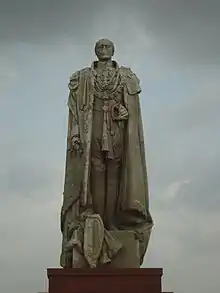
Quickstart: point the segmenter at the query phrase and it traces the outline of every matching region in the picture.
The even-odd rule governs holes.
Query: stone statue
[[[63,268],[77,267],[81,268],[88,267],[94,268],[112,264],[116,261],[115,267],[140,267],[146,251],[153,223],[149,210],[148,189],[144,141],[139,98],[141,90],[138,79],[130,68],[119,66],[117,62],[112,60],[115,48],[112,42],[102,38],[95,44],[95,51],[98,61],[93,62],[91,66],[75,72],[70,78],[69,85],[69,97],[68,104],[69,112],[65,179],[63,201],[61,212],[62,250],[60,262]],[[124,255],[124,260],[129,259],[133,256],[135,260],[127,264],[120,260],[120,255]],[[126,246],[128,241],[131,246]]]

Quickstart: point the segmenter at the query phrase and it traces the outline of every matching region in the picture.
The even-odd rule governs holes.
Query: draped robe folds
[[[61,259],[61,267],[72,267],[72,251],[67,248],[71,237],[70,228],[72,223],[76,222],[78,217],[84,213],[88,207],[92,207],[92,197],[89,188],[91,145],[91,139],[93,127],[93,115],[94,89],[93,78],[91,68],[88,67],[73,74],[70,79],[69,88],[70,92],[68,101],[69,113],[66,162],[65,180],[63,198],[63,203],[61,211],[61,229],[63,236]],[[133,230],[139,242],[140,252],[140,265],[141,265],[147,248],[153,223],[149,208],[148,187],[144,140],[139,97],[141,91],[138,78],[129,68],[124,67],[120,67],[119,72],[125,81],[123,93],[124,104],[128,112],[128,118],[124,130],[124,142],[119,191],[115,216],[116,229],[121,230]],[[79,136],[83,147],[83,154],[77,153],[73,150],[71,139],[74,136]],[[112,246],[116,253],[120,248],[120,243],[116,243],[116,247]],[[82,243],[78,243],[79,248],[83,251]],[[109,256],[115,254],[113,252]]]

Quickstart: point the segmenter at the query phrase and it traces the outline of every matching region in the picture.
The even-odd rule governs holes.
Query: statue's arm
[[[143,128],[141,111],[140,104],[140,94],[142,90],[141,91],[140,81],[139,79],[133,71],[129,68],[128,70],[126,86],[127,90],[127,92],[130,98],[127,101],[130,106],[129,108],[133,113],[129,116],[135,117],[136,123],[138,123],[138,130],[140,142],[144,144],[144,139]]]
[[[139,79],[133,71],[129,68],[127,74],[127,82],[126,82],[128,94],[131,95],[139,95],[141,92],[140,81]]]
[[[79,130],[78,113],[77,106],[77,97],[79,81],[79,73],[77,72],[70,77],[69,85],[68,83],[69,91],[68,105],[69,111],[68,131],[68,137],[69,145],[70,147],[74,145],[79,143],[79,139],[80,135]]]

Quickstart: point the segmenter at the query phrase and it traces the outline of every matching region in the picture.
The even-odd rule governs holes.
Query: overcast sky
[[[90,64],[95,58],[93,51],[95,41],[103,37],[110,38],[116,45],[116,59],[119,63],[132,68],[141,80],[142,91],[141,100],[147,152],[151,209],[155,224],[145,262],[145,267],[162,267],[164,271],[163,287],[165,291],[172,291],[180,293],[215,293],[219,291],[220,237],[220,174],[220,138],[219,134],[220,114],[220,1],[216,0],[121,0],[86,0],[77,1],[71,0],[26,0],[12,1],[0,0],[0,194],[1,198],[0,215],[0,291],[6,293],[34,293],[47,290],[46,267],[59,267],[60,242],[59,215],[62,197],[66,142],[68,79],[73,72]]]

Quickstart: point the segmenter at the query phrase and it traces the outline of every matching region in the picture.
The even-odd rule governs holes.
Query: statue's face
[[[109,40],[105,39],[101,39],[103,40],[100,40],[96,43],[95,50],[96,55],[100,62],[101,61],[106,61],[111,60],[111,59],[114,54],[114,47],[113,43]]]

